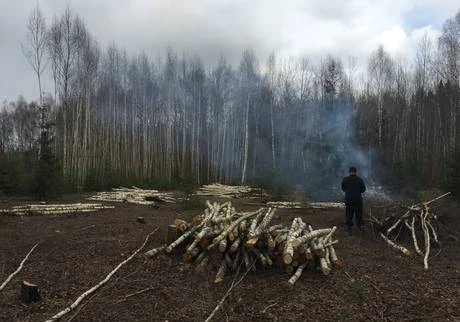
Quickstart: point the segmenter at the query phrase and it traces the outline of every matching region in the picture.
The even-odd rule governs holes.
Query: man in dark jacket
[[[356,174],[357,171],[355,167],[349,167],[349,176],[345,177],[342,181],[342,189],[345,193],[346,215],[346,221],[347,229],[350,236],[352,234],[353,218],[354,213],[356,217],[356,223],[359,229],[363,232],[364,230],[363,228],[364,224],[362,215],[363,209],[363,202],[362,195],[366,190],[365,184],[362,179],[358,176]]]

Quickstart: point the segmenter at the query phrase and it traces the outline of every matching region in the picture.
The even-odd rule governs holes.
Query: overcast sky
[[[395,57],[410,58],[419,39],[426,33],[434,39],[438,36],[445,20],[455,15],[460,8],[459,0],[250,0],[38,0],[48,24],[54,15],[60,15],[67,6],[82,17],[91,33],[103,47],[113,41],[120,47],[126,48],[131,54],[144,51],[152,57],[162,54],[169,44],[177,53],[199,54],[207,63],[214,64],[222,52],[232,64],[236,64],[245,48],[251,47],[262,62],[274,51],[279,57],[298,56],[307,56],[314,62],[329,54],[345,57],[355,56],[362,65],[371,52],[381,44]],[[23,57],[20,45],[25,40],[26,20],[37,0],[0,0],[0,100],[15,100],[21,93],[28,99],[38,98],[38,91],[32,70]],[[52,83],[45,79],[44,90],[52,92]]]

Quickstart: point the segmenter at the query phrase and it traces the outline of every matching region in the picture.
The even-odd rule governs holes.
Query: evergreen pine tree
[[[39,145],[39,156],[37,165],[35,171],[33,186],[35,195],[40,199],[45,199],[58,196],[59,191],[60,175],[58,163],[53,150],[53,139],[52,129],[54,124],[46,119],[49,112],[46,106],[40,108],[41,115]]]

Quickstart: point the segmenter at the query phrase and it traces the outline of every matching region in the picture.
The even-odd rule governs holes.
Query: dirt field
[[[460,321],[460,244],[452,238],[446,238],[447,232],[441,233],[442,248],[433,247],[430,271],[423,271],[422,259],[418,257],[403,257],[388,247],[368,231],[366,235],[346,236],[342,223],[342,210],[280,210],[278,221],[288,223],[297,215],[319,229],[338,225],[336,254],[345,262],[344,270],[335,270],[327,277],[312,271],[305,272],[293,288],[287,285],[288,276],[278,268],[250,273],[226,301],[224,306],[215,317],[213,321]],[[42,321],[52,316],[74,301],[78,296],[101,280],[116,266],[142,244],[146,235],[157,227],[161,228],[150,239],[145,250],[161,245],[166,235],[166,227],[177,217],[186,217],[199,212],[197,206],[161,204],[158,210],[143,206],[116,203],[116,208],[93,213],[62,216],[0,217],[0,283],[15,269],[35,242],[42,242],[32,254],[23,269],[0,294],[0,321]],[[187,321],[204,321],[231,284],[231,275],[221,285],[214,285],[205,277],[196,275],[194,270],[180,262],[180,258],[161,255],[150,261],[139,256],[118,271],[107,284],[79,309],[66,315],[63,321]],[[23,278],[39,285],[43,299],[37,303],[25,305],[18,300],[19,283]],[[444,216],[440,217],[451,229],[460,230],[460,220],[457,203],[446,200],[436,211]],[[252,209],[256,206],[245,206],[245,200],[238,200],[237,209]],[[137,216],[145,216],[146,224],[136,223]],[[147,288],[152,290],[133,296],[125,296]],[[83,201],[84,196],[75,196],[68,199]],[[0,205],[5,208],[11,202]]]

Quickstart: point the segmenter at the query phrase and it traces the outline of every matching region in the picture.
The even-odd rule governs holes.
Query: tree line
[[[327,56],[318,65],[305,58],[279,60],[273,53],[264,63],[258,60],[253,50],[245,50],[237,67],[230,66],[223,55],[215,66],[207,66],[199,56],[178,55],[172,48],[167,48],[163,57],[153,61],[145,52],[134,56],[113,44],[103,50],[86,27],[82,19],[69,9],[48,24],[37,6],[32,12],[27,23],[27,39],[21,49],[35,74],[40,93],[38,102],[27,102],[22,96],[15,102],[4,103],[0,116],[1,129],[0,138],[0,188],[7,193],[31,192],[40,168],[53,173],[53,177],[69,190],[98,189],[129,183],[152,185],[187,183],[198,184],[215,181],[241,184],[252,183],[275,187],[302,185],[311,191],[335,186],[351,163],[362,167],[368,179],[378,184],[439,186],[460,184],[460,12],[444,23],[441,36],[435,44],[425,37],[419,43],[411,65],[395,60],[380,45],[369,58],[365,77],[357,81],[356,60]],[[42,93],[42,77],[47,70],[52,75],[54,92]],[[51,163],[52,167],[43,168],[43,164]]]

